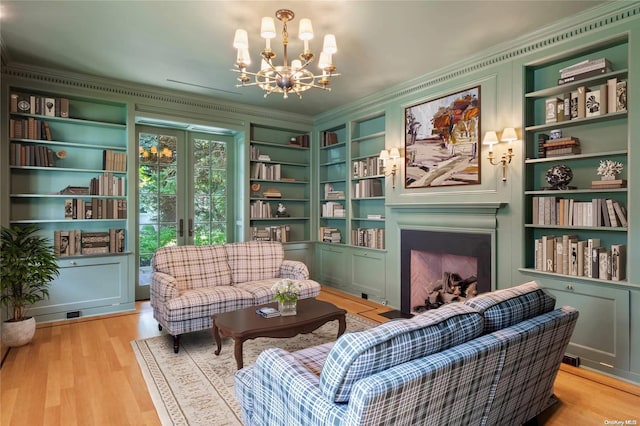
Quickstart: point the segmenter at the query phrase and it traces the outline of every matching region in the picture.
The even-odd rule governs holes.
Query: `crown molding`
[[[324,122],[336,119],[357,110],[407,97],[413,97],[417,94],[426,90],[500,64],[510,62],[518,58],[564,43],[583,37],[640,17],[640,1],[626,2],[611,1],[590,9],[571,17],[560,20],[553,24],[536,31],[485,50],[473,56],[379,92],[365,97],[355,103],[342,106],[315,116],[315,122]]]
[[[2,76],[16,80],[35,81],[58,88],[80,90],[91,94],[95,96],[100,95],[121,101],[139,104],[148,103],[174,107],[178,107],[182,112],[186,107],[199,112],[214,113],[218,115],[239,117],[250,120],[254,117],[261,120],[267,117],[273,120],[280,120],[288,122],[294,120],[299,123],[312,125],[312,118],[305,115],[268,109],[241,103],[229,102],[201,95],[144,85],[53,69],[18,63],[12,63],[2,68]]]

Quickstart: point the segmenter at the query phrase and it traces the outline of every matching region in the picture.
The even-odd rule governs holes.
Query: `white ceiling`
[[[604,1],[264,1],[0,1],[0,30],[4,59],[9,62],[37,65],[200,94],[228,100],[313,115],[460,61],[483,50],[508,41],[599,4]],[[338,49],[334,61],[341,76],[333,79],[331,92],[307,91],[299,101],[295,95],[284,101],[281,95],[273,94],[265,99],[258,88],[235,88],[237,74],[230,72],[236,59],[232,41],[236,27],[248,30],[253,65],[258,64],[258,56],[264,45],[258,34],[262,16],[274,16],[276,9],[292,9],[297,16],[289,26],[291,54],[297,55],[302,48],[297,33],[299,18],[311,18],[316,36],[311,45],[312,52],[320,52],[323,34],[336,34]],[[280,34],[272,46],[281,57]]]

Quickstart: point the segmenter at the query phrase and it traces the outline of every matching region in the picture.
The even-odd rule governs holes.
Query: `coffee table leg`
[[[237,364],[237,368],[238,370],[242,369],[243,365],[243,340],[238,338],[234,338],[235,343],[234,348],[234,353],[236,360]]]
[[[213,336],[217,345],[217,349],[214,353],[216,354],[214,355],[219,355],[221,351],[221,339],[218,328],[215,323],[215,320],[212,328]]]
[[[346,328],[346,323],[345,316],[343,315],[338,318],[339,324],[339,328],[337,337],[339,337],[345,332]]]

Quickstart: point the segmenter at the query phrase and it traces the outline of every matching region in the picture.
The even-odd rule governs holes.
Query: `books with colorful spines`
[[[261,316],[265,318],[270,318],[280,316],[280,313],[278,309],[271,307],[261,307],[256,310],[256,313]]]

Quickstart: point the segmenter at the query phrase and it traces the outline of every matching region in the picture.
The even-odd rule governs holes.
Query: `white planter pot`
[[[23,321],[13,322],[5,321],[2,325],[2,342],[9,347],[15,347],[24,345],[30,342],[35,334],[36,326],[35,318],[32,317]]]

